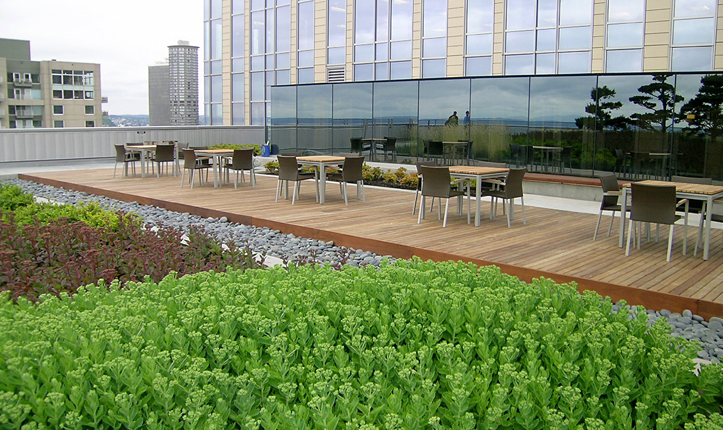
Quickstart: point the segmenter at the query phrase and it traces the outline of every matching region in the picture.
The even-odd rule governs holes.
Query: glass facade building
[[[525,139],[564,142],[564,135],[577,134],[575,141],[582,145],[575,153],[581,172],[605,168],[600,145],[614,135],[628,143],[619,146],[641,145],[652,128],[671,128],[663,131],[669,150],[687,124],[675,116],[700,88],[702,76],[723,70],[723,31],[718,31],[721,5],[717,0],[310,0],[205,0],[205,74],[207,123],[214,125],[268,125],[270,139],[281,147],[293,147],[332,152],[347,145],[349,136],[343,136],[342,127],[363,123],[375,137],[379,128],[414,130],[398,137],[418,151],[426,134],[453,112],[471,111],[474,126],[485,126],[489,138],[503,146],[511,142],[490,131],[494,127],[506,127],[500,136],[526,135]],[[655,76],[665,76],[665,83],[684,99],[663,102],[670,122],[641,120],[663,113],[650,113],[644,98],[666,97],[656,92],[641,94],[639,88],[656,83]],[[483,148],[483,138],[475,139],[476,155],[490,159],[499,158],[499,151]],[[630,119],[626,123],[608,122],[606,115]],[[681,89],[682,81],[695,80],[694,88]]]

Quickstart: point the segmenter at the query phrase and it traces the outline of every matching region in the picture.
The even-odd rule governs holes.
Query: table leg
[[[625,237],[625,229],[627,205],[627,200],[628,188],[623,188],[622,193],[622,197],[620,221],[619,234],[619,247],[623,248]]]
[[[145,174],[146,174],[145,168],[146,150],[142,150],[140,151],[141,155],[140,159],[141,165],[141,170],[142,178],[145,178]]]
[[[710,243],[710,238],[712,218],[713,206],[713,199],[709,196],[707,200],[706,215],[705,223],[706,221],[705,232],[704,252],[703,259],[707,261],[709,257]]]
[[[320,184],[320,192],[319,201],[320,205],[325,203],[325,199],[326,177],[326,166],[322,163],[320,166],[319,172]]]
[[[476,180],[476,205],[475,222],[475,226],[478,227],[480,226],[480,222],[481,200],[481,196],[482,182],[481,177],[478,176]]]

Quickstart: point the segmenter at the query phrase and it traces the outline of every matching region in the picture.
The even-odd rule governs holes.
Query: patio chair
[[[185,178],[185,170],[191,170],[189,175],[191,188],[193,188],[193,179],[197,170],[206,170],[206,180],[208,180],[208,170],[212,167],[211,164],[205,163],[203,162],[204,160],[196,156],[194,149],[183,149],[184,159],[184,168],[182,172],[182,177],[181,186],[182,188]],[[199,173],[199,184],[203,186],[203,175]]]
[[[125,146],[121,144],[117,144],[113,146],[115,146],[116,154],[114,168],[114,172],[113,176],[115,179],[117,166],[119,163],[123,163],[122,177],[127,176],[128,166],[130,164],[132,165],[134,176],[135,174],[135,162],[140,161],[140,154],[136,152],[130,152],[126,151]]]
[[[238,185],[239,174],[240,174],[242,184],[245,180],[244,171],[248,170],[250,179],[251,186],[255,187],[256,180],[254,167],[253,163],[254,159],[254,148],[247,148],[245,149],[236,149],[233,151],[233,155],[230,161],[226,161],[224,168],[228,174],[232,169],[235,173],[234,180],[234,188],[237,189]]]
[[[632,208],[628,230],[626,249],[626,256],[630,256],[630,246],[634,228],[637,232],[636,237],[638,250],[641,246],[641,238],[642,228],[637,228],[636,223],[648,223],[665,224],[669,225],[669,233],[667,253],[667,261],[670,262],[671,258],[675,223],[682,218],[676,214],[676,208],[678,204],[676,196],[676,189],[675,185],[667,186],[650,185],[635,183],[631,183]],[[683,254],[685,255],[685,244],[686,238],[684,238]]]
[[[396,162],[396,143],[397,137],[385,137],[383,138],[387,140],[377,143],[376,151],[382,151],[384,154],[384,161],[387,162],[387,154],[391,153],[393,163]]]
[[[467,219],[467,223],[470,224],[470,181],[467,179],[459,179],[453,182],[467,190],[452,189],[452,182],[450,172],[448,167],[436,166],[429,166],[421,165],[420,167],[423,178],[421,192],[422,196],[418,218],[420,224],[425,215],[425,197],[439,198],[438,211],[438,219],[441,219],[441,197],[446,199],[443,227],[446,227],[448,215],[449,201],[452,197],[458,197],[458,214],[462,214],[463,198],[466,193],[468,204]]]
[[[299,171],[299,167],[296,156],[277,155],[277,159],[279,163],[279,171],[276,195],[276,202],[278,202],[278,197],[281,193],[284,182],[286,186],[286,193],[285,198],[288,198],[288,188],[289,182],[295,182],[292,198],[292,205],[295,204],[296,197],[300,190],[300,185],[301,181],[309,179],[314,179],[316,184],[316,199],[318,202],[319,196],[319,191],[317,177],[316,173],[302,173]]]
[[[525,210],[522,184],[524,176],[527,171],[526,167],[518,169],[510,169],[506,179],[500,184],[499,189],[493,189],[484,194],[491,197],[491,213],[490,218],[495,220],[497,208],[497,200],[503,199],[503,213],[506,213],[508,228],[511,228],[511,221],[513,217],[513,202],[515,198],[520,198],[522,207],[523,219],[523,224],[526,224],[526,214]]]
[[[615,213],[621,211],[621,206],[618,201],[621,194],[616,174],[607,174],[599,176],[603,193],[600,207],[599,216],[597,221],[593,240],[596,240],[598,231],[603,213],[603,211],[612,211],[612,216],[607,236],[610,236],[615,217]],[[628,204],[626,207],[626,212],[630,212],[631,208]]]
[[[417,187],[416,187],[414,204],[412,214],[416,214],[417,203],[419,195],[422,189],[422,184],[423,178],[421,172],[420,166],[435,166],[437,162],[431,161],[425,161],[421,162],[414,163],[416,164],[416,168],[418,175]],[[433,206],[433,199],[432,204]],[[429,209],[432,210],[432,208]]]
[[[167,164],[169,163],[173,166],[176,162],[176,150],[174,145],[162,144],[164,145],[157,145],[155,152],[151,159],[152,162],[157,164],[158,169],[156,172],[157,177],[160,177],[161,168],[163,164]],[[175,167],[173,167],[175,175]]]
[[[363,176],[363,166],[365,158],[364,156],[346,156],[341,171],[332,173],[327,176],[327,180],[339,182],[342,196],[344,197],[345,204],[348,205],[348,201],[346,185],[348,183],[355,183],[357,186],[357,199],[360,199],[360,194],[364,203],[366,203]]]

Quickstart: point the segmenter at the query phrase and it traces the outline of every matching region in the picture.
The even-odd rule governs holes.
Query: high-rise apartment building
[[[264,124],[269,113],[270,87],[274,85],[345,82],[380,81],[453,77],[683,71],[723,71],[723,31],[719,31],[719,18],[723,3],[719,0],[407,0],[205,0],[205,37],[204,62],[205,110],[208,124]]]
[[[169,64],[157,64],[148,68],[149,76],[149,126],[162,126],[171,124],[170,113],[171,113],[170,104],[170,89]]]
[[[199,115],[198,76],[198,46],[190,46],[186,41],[178,41],[178,44],[169,46],[169,77],[170,125],[198,125]]]
[[[179,40],[177,44],[168,46],[169,55],[167,64],[158,64],[154,66],[149,66],[149,125],[198,125],[199,115],[198,76],[198,47],[192,46],[186,41]]]
[[[100,78],[100,64],[57,61],[31,61],[29,40],[0,39],[0,128],[55,128],[78,127],[101,127],[103,114],[101,105]]]

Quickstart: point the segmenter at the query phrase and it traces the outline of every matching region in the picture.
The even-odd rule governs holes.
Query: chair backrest
[[[363,166],[365,158],[364,156],[345,156],[344,164],[342,170],[342,177],[345,182],[355,182],[363,180]]]
[[[520,168],[518,169],[510,169],[505,182],[504,190],[505,194],[505,198],[509,199],[514,198],[523,197],[523,189],[522,185],[524,176],[528,170],[525,168]]]
[[[691,183],[695,184],[712,185],[712,178],[692,177],[680,176],[675,175],[671,177],[671,181],[674,182]]]
[[[165,144],[163,145],[157,145],[155,151],[155,161],[175,161],[175,149],[174,145],[169,145]]]
[[[623,150],[619,148],[616,148],[615,151],[615,155],[617,160],[621,161],[624,160],[625,156],[625,154]]]
[[[234,149],[232,160],[232,168],[235,170],[240,170],[253,169],[253,156],[254,148],[244,148],[242,149]]]
[[[520,149],[520,145],[518,144],[510,144],[510,155],[513,157],[517,157],[519,154]]]
[[[141,146],[145,144],[141,142],[130,142],[125,144],[127,145],[125,146]]]
[[[632,191],[631,196],[632,200],[631,219],[637,221],[665,224],[673,224],[676,220],[675,210],[677,201],[676,196],[676,189],[674,185],[666,186],[651,185],[641,184],[633,182],[630,187]]]
[[[351,138],[350,139],[351,147],[351,151],[357,153],[361,153],[362,151],[362,138],[359,138],[353,137]]]
[[[176,145],[178,149],[186,149],[189,147],[189,143],[187,142],[177,142]]]
[[[606,195],[606,193],[615,192],[619,192],[620,190],[619,184],[616,175],[612,174],[607,174],[599,176],[601,183],[603,194],[601,202],[601,210],[607,207],[617,204],[619,199],[619,195]]]
[[[278,155],[277,158],[279,165],[279,180],[291,180],[293,181],[298,180],[298,164],[297,159],[295,155]]]
[[[387,150],[394,150],[397,138],[395,137],[385,137],[386,141],[384,143],[384,149]]]
[[[443,141],[429,141],[428,148],[428,155],[440,155],[438,156],[444,155],[444,146],[442,142]]]
[[[120,144],[115,144],[116,156],[115,161],[118,162],[123,162],[125,161],[126,151],[124,145]]]
[[[421,173],[423,177],[422,186],[422,194],[425,196],[449,198],[451,187],[451,175],[448,167],[444,166],[432,166],[420,165]]]
[[[192,149],[182,149],[182,151],[184,158],[184,168],[187,169],[194,169],[196,166],[196,159],[197,157],[194,150]]]

